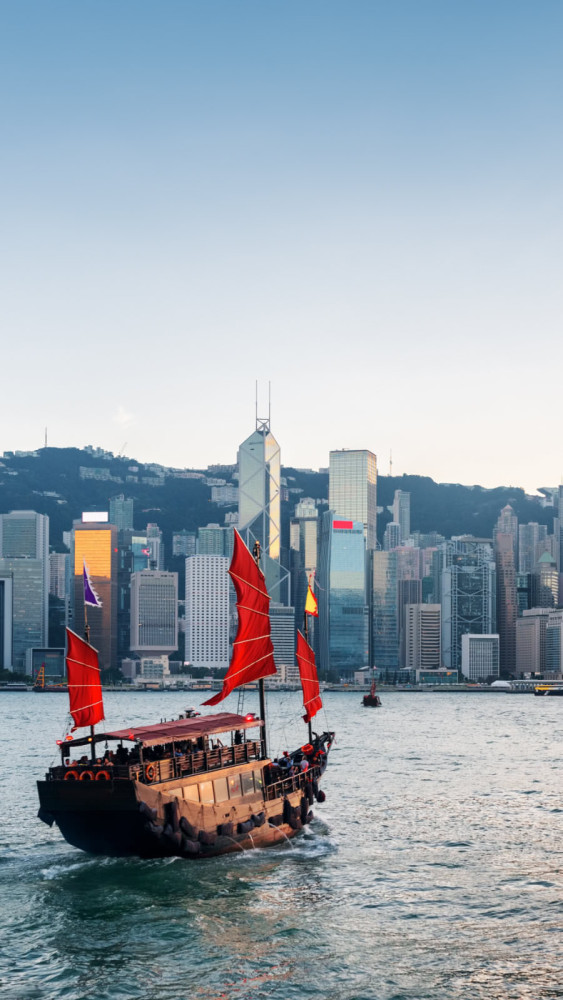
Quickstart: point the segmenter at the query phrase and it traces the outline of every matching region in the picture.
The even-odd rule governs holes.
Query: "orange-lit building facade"
[[[87,606],[87,618],[90,629],[90,642],[99,652],[100,668],[104,670],[117,667],[117,607],[118,535],[116,526],[103,522],[86,524],[76,520],[73,525],[73,536],[71,562],[73,576],[71,590],[71,619],[69,625],[78,635],[83,635],[85,625],[83,575],[83,565],[85,561],[94,588],[102,604],[100,608]]]

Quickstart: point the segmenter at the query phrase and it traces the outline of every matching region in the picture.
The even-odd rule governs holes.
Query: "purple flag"
[[[102,607],[102,603],[97,594],[91,582],[86,564],[84,559],[83,564],[84,597],[84,602],[85,604],[97,607]]]

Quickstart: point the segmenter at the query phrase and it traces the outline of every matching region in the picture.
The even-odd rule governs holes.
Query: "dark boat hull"
[[[288,793],[285,797],[266,801],[259,799],[249,803],[242,800],[237,808],[232,807],[228,814],[217,815],[217,807],[196,806],[182,798],[180,787],[165,791],[162,785],[147,785],[131,780],[77,782],[55,781],[38,781],[40,806],[39,818],[50,825],[55,822],[66,841],[75,847],[88,853],[107,856],[134,856],[146,858],[178,856],[189,858],[209,857],[248,848],[273,845],[293,836],[311,818],[310,807],[312,799],[307,799],[303,787]]]
[[[362,703],[364,707],[382,707],[381,702],[379,696],[364,695]]]

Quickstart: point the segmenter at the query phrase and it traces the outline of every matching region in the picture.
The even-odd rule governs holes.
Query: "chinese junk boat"
[[[311,804],[325,799],[319,784],[335,734],[312,734],[311,720],[321,706],[313,649],[299,632],[298,660],[309,732],[308,742],[278,763],[268,756],[265,730],[263,677],[276,673],[269,625],[269,598],[259,563],[259,547],[255,547],[254,559],[236,531],[234,553],[229,571],[236,590],[239,624],[230,665],[221,691],[204,703],[214,706],[239,686],[260,680],[260,717],[228,713],[199,715],[191,711],[173,721],[95,733],[94,726],[104,719],[97,651],[84,639],[67,629],[67,663],[70,709],[75,729],[90,726],[88,734],[59,741],[61,763],[51,767],[38,786],[40,803],[39,818],[50,825],[56,823],[67,842],[90,853],[118,856],[203,858],[252,847],[272,845],[292,836],[312,819]]]
[[[382,704],[379,696],[378,696],[376,692],[375,671],[370,688],[370,693],[363,696],[362,703],[363,707],[381,707]]]

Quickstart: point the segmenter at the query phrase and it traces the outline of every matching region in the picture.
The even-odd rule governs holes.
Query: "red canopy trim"
[[[71,732],[80,727],[93,726],[104,719],[103,701],[97,650],[75,633],[67,628],[67,652],[66,659],[70,710],[74,723]]]
[[[298,631],[296,656],[298,664],[303,694],[303,702],[305,710],[304,721],[308,723],[322,707],[314,652],[300,631]]]
[[[229,668],[224,679],[222,691],[202,704],[214,705],[224,699],[237,687],[276,673],[269,623],[269,605],[270,600],[265,584],[265,578],[238,532],[235,529],[233,555],[229,572],[236,590],[238,617],[238,628]],[[268,622],[266,631],[264,617]]]

